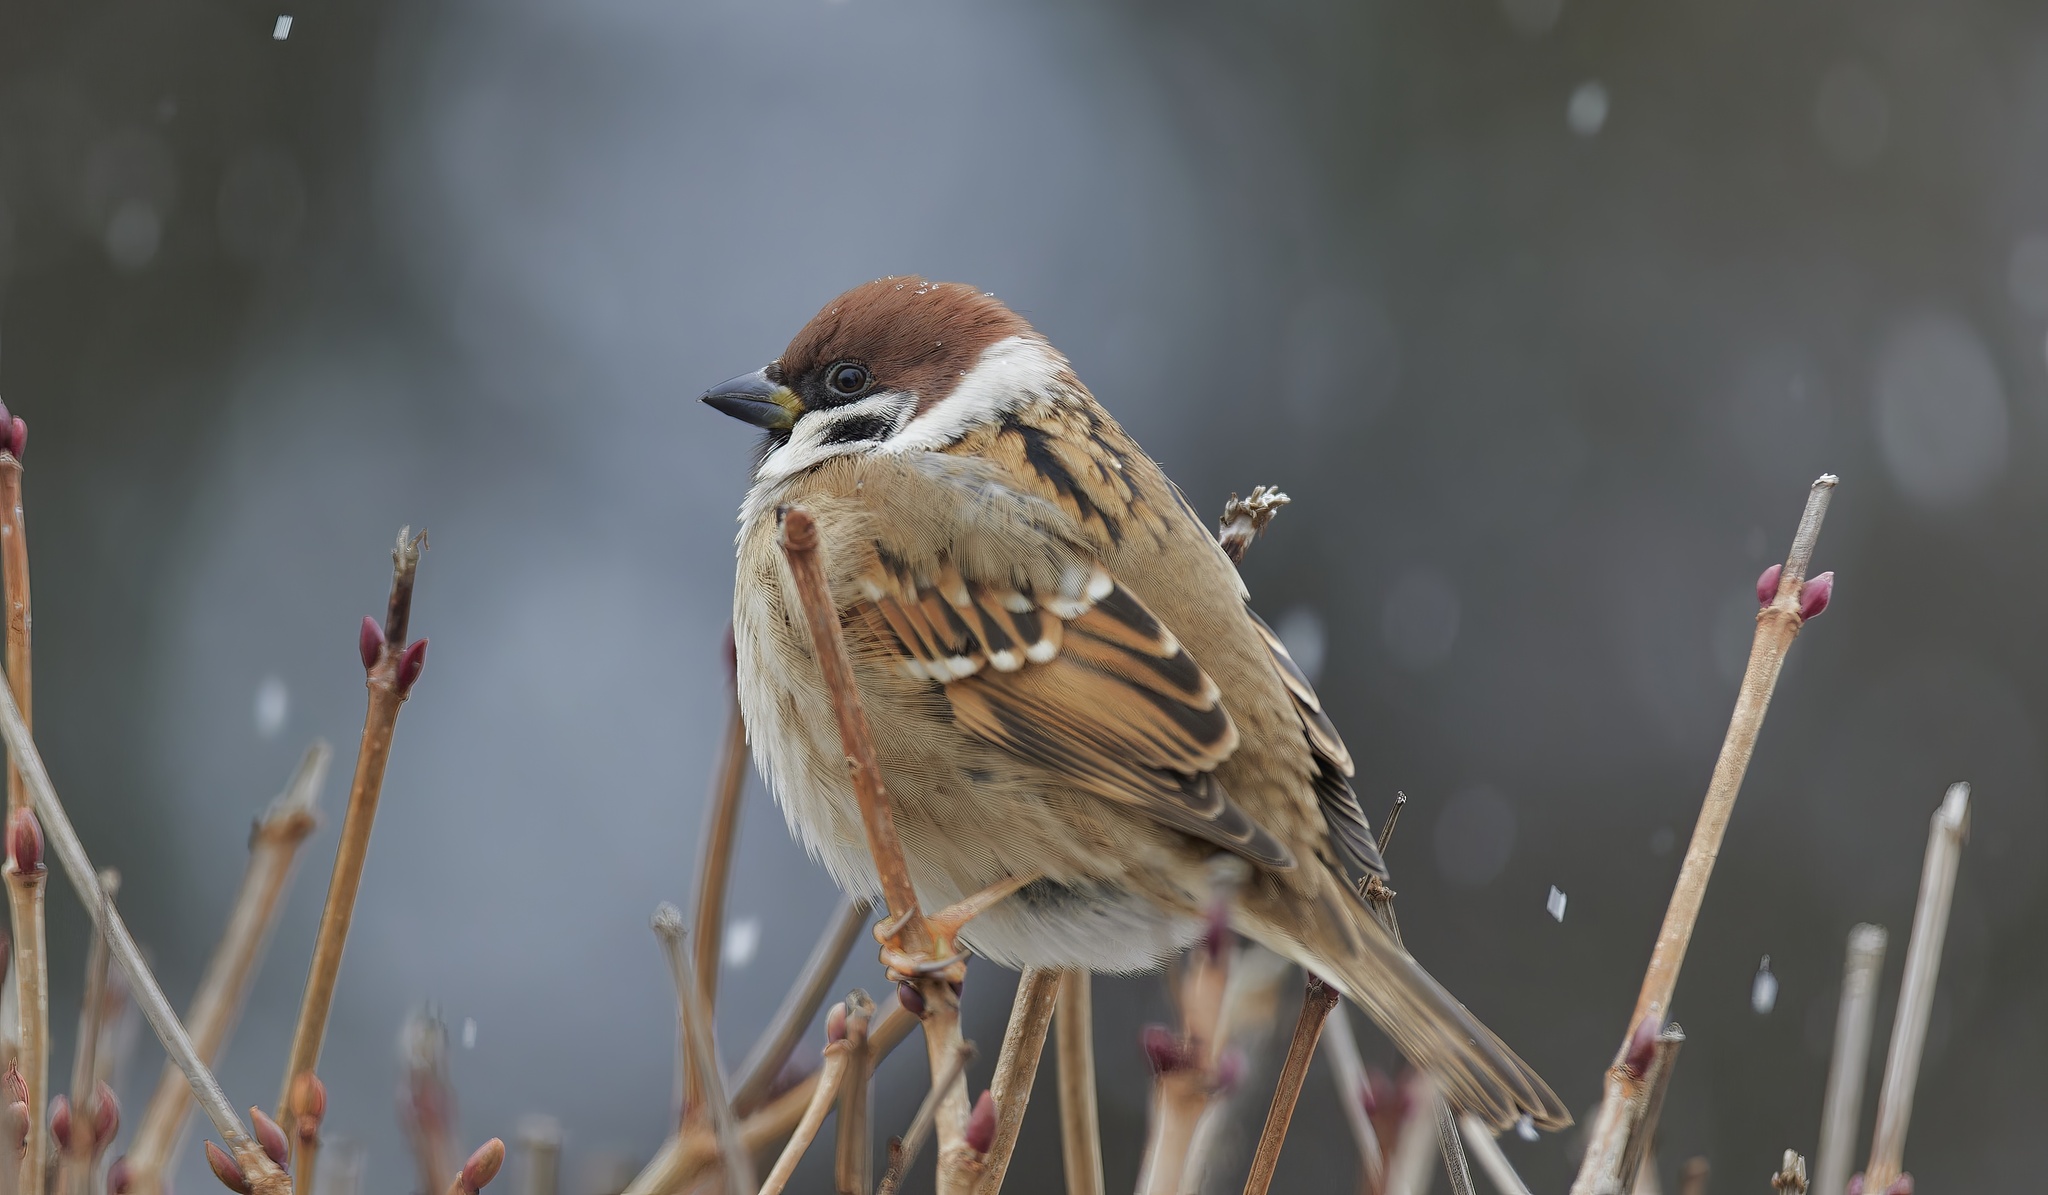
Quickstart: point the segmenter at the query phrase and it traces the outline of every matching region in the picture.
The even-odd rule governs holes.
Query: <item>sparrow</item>
[[[769,365],[706,392],[710,407],[765,430],[740,514],[733,618],[739,697],[753,755],[795,834],[844,889],[874,899],[881,893],[823,677],[778,542],[779,511],[798,505],[810,514],[919,904],[932,910],[1008,883],[1023,885],[962,927],[960,942],[999,965],[1130,973],[1155,969],[1205,933],[1219,876],[1235,872],[1226,910],[1230,927],[1330,982],[1367,1013],[1414,1064],[1433,1073],[1455,1106],[1503,1128],[1526,1116],[1545,1129],[1569,1125],[1570,1115],[1543,1080],[1427,973],[1369,913],[1362,885],[1388,873],[1351,782],[1355,763],[1303,672],[1251,606],[1239,573],[1174,484],[1097,401],[1057,350],[997,298],[965,285],[889,276],[851,289],[826,305]]]

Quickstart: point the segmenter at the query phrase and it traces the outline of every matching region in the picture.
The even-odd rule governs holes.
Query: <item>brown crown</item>
[[[988,346],[1012,336],[1034,334],[1029,324],[993,297],[964,284],[931,282],[915,276],[889,276],[855,287],[827,304],[794,338],[776,364],[781,382],[797,387],[820,370],[842,361],[858,362],[870,371],[880,387],[917,394],[919,414],[947,396]]]

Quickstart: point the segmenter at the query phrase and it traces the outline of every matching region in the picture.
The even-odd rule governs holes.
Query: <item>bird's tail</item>
[[[1443,988],[1372,915],[1367,906],[1336,877],[1325,873],[1313,898],[1304,901],[1299,893],[1247,892],[1239,908],[1252,922],[1243,927],[1249,935],[1333,984],[1368,1015],[1415,1066],[1432,1074],[1453,1107],[1505,1130],[1526,1114],[1539,1129],[1562,1129],[1573,1121],[1568,1111],[1548,1085],[1501,1040]]]

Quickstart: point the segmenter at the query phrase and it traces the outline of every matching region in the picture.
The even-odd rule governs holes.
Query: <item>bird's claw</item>
[[[873,932],[881,948],[880,957],[891,981],[899,983],[920,978],[941,978],[956,985],[964,981],[967,952],[959,947],[957,937],[969,922],[1024,886],[1040,878],[1036,873],[1005,879],[928,916],[915,907],[877,923]],[[922,924],[927,947],[917,950],[904,939],[914,919]]]

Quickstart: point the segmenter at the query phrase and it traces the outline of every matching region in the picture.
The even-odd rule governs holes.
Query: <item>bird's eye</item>
[[[859,394],[870,385],[871,375],[865,367],[855,363],[845,362],[832,367],[827,376],[828,386],[836,393],[843,396],[851,396]]]

